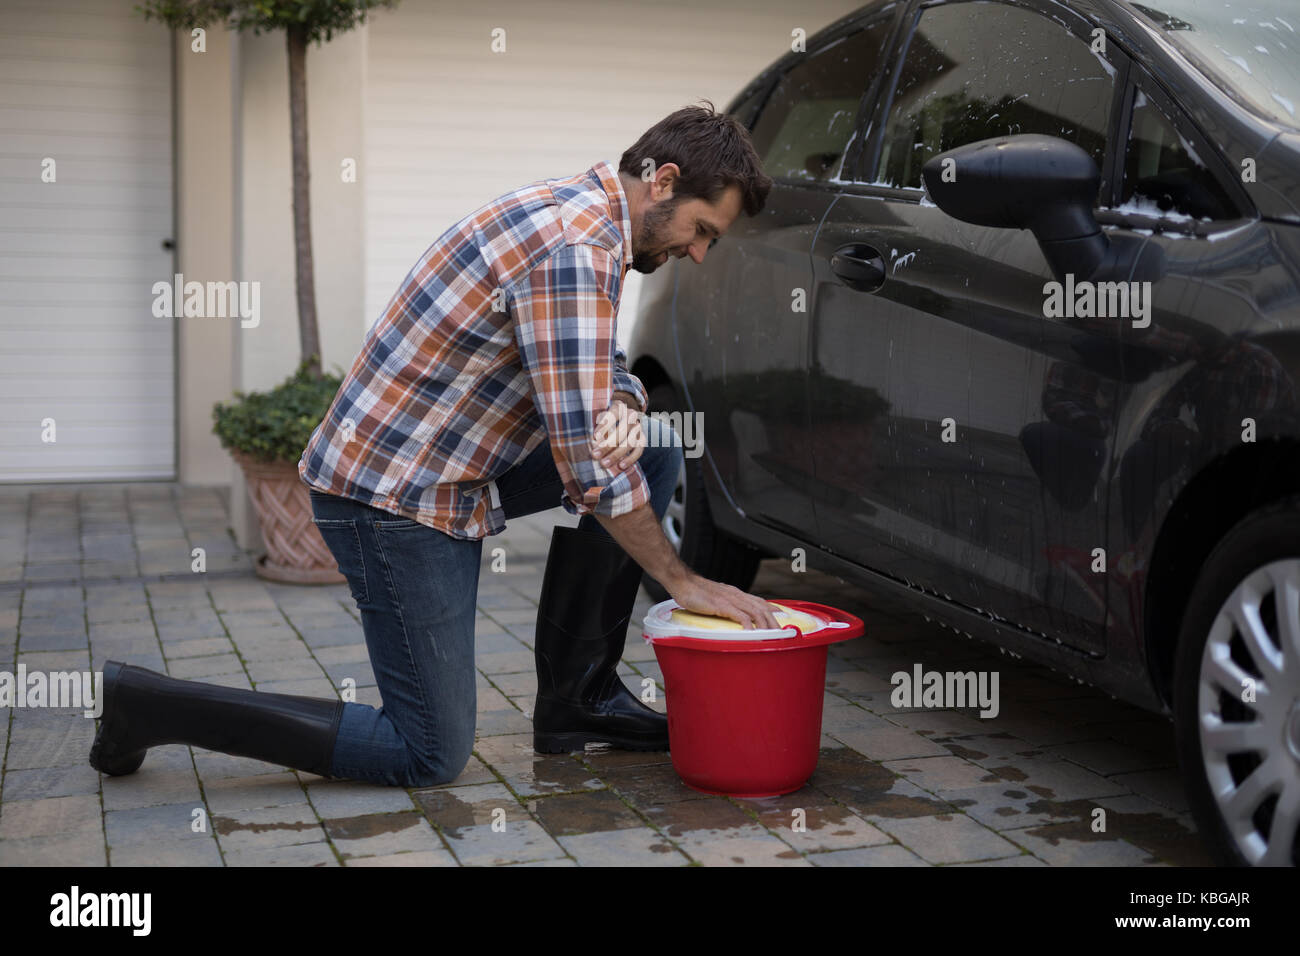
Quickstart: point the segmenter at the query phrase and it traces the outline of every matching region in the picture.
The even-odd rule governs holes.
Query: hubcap
[[[683,461],[679,474],[677,484],[662,521],[662,525],[665,535],[675,551],[680,552],[685,523],[685,465]]]
[[[1209,787],[1225,825],[1239,852],[1250,864],[1291,865],[1295,862],[1297,829],[1300,824],[1300,559],[1285,559],[1261,567],[1242,580],[1226,600],[1212,624],[1201,659],[1197,709],[1201,750]]]

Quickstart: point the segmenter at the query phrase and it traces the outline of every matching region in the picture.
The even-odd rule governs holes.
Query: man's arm
[[[630,557],[665,586],[678,603],[689,610],[730,617],[747,626],[777,627],[769,604],[736,588],[705,579],[691,572],[674,552],[649,504],[649,487],[639,466],[613,472],[591,458],[591,440],[598,416],[610,407],[613,395],[615,312],[609,293],[617,264],[608,251],[586,243],[563,247],[511,288],[511,308],[521,361],[532,382],[535,404],[546,429],[554,460],[565,491],[562,504],[572,514],[592,513]]]
[[[699,613],[727,617],[739,622],[746,629],[780,627],[768,602],[732,586],[709,580],[695,573],[683,563],[668,541],[652,509],[647,505],[617,518],[597,515],[597,519],[625,551],[651,576],[661,584],[681,607]]]
[[[649,488],[639,467],[610,470],[592,458],[591,440],[599,416],[611,407],[614,390],[615,310],[610,294],[618,264],[609,251],[593,244],[565,245],[512,286],[508,294],[521,362],[531,381],[535,405],[544,426],[564,492],[562,504],[571,514],[592,514],[616,517],[649,503]]]

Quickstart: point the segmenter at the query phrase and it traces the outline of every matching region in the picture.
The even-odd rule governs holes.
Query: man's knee
[[[474,734],[472,724],[469,733],[450,736],[444,735],[437,745],[426,749],[412,750],[408,775],[410,780],[409,787],[431,787],[451,782],[461,775],[467,765],[472,754]]]

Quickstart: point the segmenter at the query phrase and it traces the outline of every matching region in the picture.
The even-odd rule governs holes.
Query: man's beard
[[[640,249],[633,254],[632,269],[646,275],[653,272],[662,264],[657,260],[666,250],[659,247],[659,229],[673,218],[675,207],[682,197],[674,197],[649,207],[643,215],[640,231],[634,241],[634,246]]]

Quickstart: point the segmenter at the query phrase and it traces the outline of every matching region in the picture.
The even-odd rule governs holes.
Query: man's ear
[[[656,168],[655,175],[651,183],[651,195],[655,202],[671,199],[673,194],[673,188],[677,179],[680,175],[680,168],[674,163],[667,163]]]

